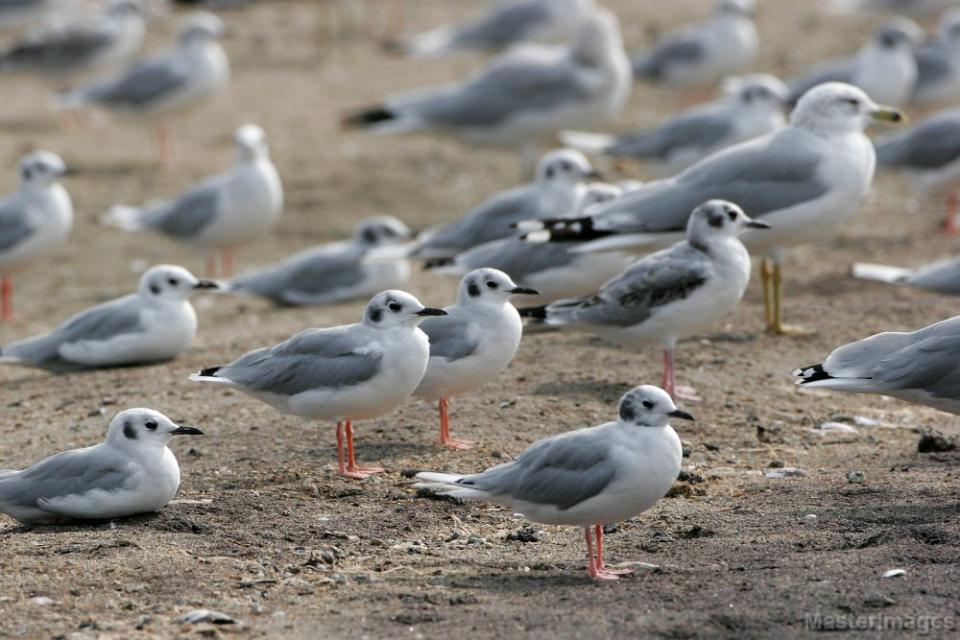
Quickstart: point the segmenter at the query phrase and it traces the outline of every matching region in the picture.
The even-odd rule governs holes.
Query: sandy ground
[[[506,460],[540,437],[611,418],[619,395],[632,386],[659,380],[660,358],[656,349],[630,354],[581,335],[539,334],[526,338],[512,367],[494,384],[453,401],[454,433],[482,443],[469,453],[437,448],[435,408],[418,401],[358,428],[360,458],[385,464],[392,472],[357,484],[334,477],[333,427],[288,418],[240,394],[189,385],[187,373],[284,338],[301,328],[356,321],[363,304],[279,311],[257,301],[206,297],[197,302],[202,325],[194,347],[171,365],[53,377],[25,370],[0,371],[0,466],[19,467],[56,451],[100,441],[110,416],[124,407],[150,406],[207,431],[205,438],[174,442],[184,475],[178,501],[156,515],[98,526],[26,529],[0,519],[0,637],[49,638],[228,636],[307,638],[534,637],[802,637],[816,624],[904,625],[937,634],[960,625],[959,453],[917,453],[921,432],[958,436],[956,418],[883,398],[797,392],[789,374],[845,342],[884,329],[913,329],[957,313],[955,300],[855,282],[845,275],[850,261],[867,259],[914,265],[952,252],[956,242],[937,233],[938,204],[915,198],[896,178],[880,177],[869,203],[834,242],[791,252],[787,272],[787,318],[818,328],[814,338],[788,339],[764,335],[758,282],[718,334],[681,344],[679,375],[705,397],[690,409],[699,419],[678,429],[690,453],[676,491],[647,514],[616,527],[608,539],[608,558],[660,565],[616,584],[594,584],[586,577],[583,537],[573,529],[533,526],[504,509],[418,498],[404,472],[421,468],[472,471]],[[513,155],[427,138],[377,138],[338,130],[339,115],[387,92],[455,78],[475,67],[476,59],[417,63],[386,57],[368,34],[331,37],[325,3],[269,2],[226,15],[234,77],[228,95],[177,124],[177,167],[166,173],[154,169],[150,132],[131,123],[62,133],[45,107],[46,89],[30,80],[4,78],[0,188],[13,188],[17,157],[34,147],[56,150],[81,172],[69,182],[79,219],[69,247],[17,278],[19,322],[0,328],[0,343],[48,328],[76,310],[133,289],[138,266],[170,260],[200,271],[203,260],[162,241],[97,228],[94,220],[113,202],[134,202],[167,194],[230,162],[232,129],[249,120],[265,126],[286,188],[287,208],[276,234],[238,256],[246,266],[346,235],[361,216],[387,212],[419,228],[448,219],[518,178]],[[814,1],[766,0],[760,14],[764,69],[787,75],[826,55],[850,50],[878,22],[870,17],[818,17]],[[657,3],[616,0],[628,43],[638,47],[664,28],[705,12],[705,2],[674,0],[669,16],[651,14]],[[638,86],[619,126],[655,122],[688,99]],[[410,23],[423,27],[470,14],[483,2],[411,1]],[[409,288],[431,305],[451,302],[456,283],[418,272]],[[201,607],[232,615],[233,625],[183,625],[176,618]],[[816,428],[836,417],[868,417],[879,422],[845,434]],[[807,477],[768,479],[763,474],[778,465],[805,469]],[[159,26],[155,45],[169,37],[170,26]],[[906,575],[884,580],[883,572],[898,568]]]

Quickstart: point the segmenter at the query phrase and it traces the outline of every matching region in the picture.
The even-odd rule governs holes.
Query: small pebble
[[[864,483],[866,478],[864,473],[860,471],[852,471],[847,474],[847,481],[850,483],[860,484]]]
[[[767,472],[765,477],[769,479],[775,479],[793,477],[804,477],[808,476],[808,472],[802,469],[790,467],[782,467],[784,468],[774,469]]]

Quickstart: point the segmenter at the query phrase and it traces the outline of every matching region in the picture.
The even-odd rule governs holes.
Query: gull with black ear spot
[[[110,520],[159,510],[171,501],[179,489],[181,477],[177,459],[167,445],[173,436],[204,434],[199,428],[176,424],[160,412],[143,407],[119,412],[110,423],[105,441],[94,446],[59,453],[20,471],[0,471],[0,511],[24,524],[52,524],[65,522]]]
[[[355,461],[352,422],[383,416],[401,405],[415,390],[426,372],[430,349],[426,334],[417,326],[429,317],[448,315],[441,309],[424,307],[415,297],[402,291],[388,290],[375,295],[367,305],[361,323],[328,328],[306,329],[278,345],[254,350],[225,365],[204,368],[189,378],[195,382],[218,384],[237,389],[285,413],[311,420],[337,422],[338,474],[343,477],[360,479],[385,470],[378,467],[360,467]]]
[[[440,445],[463,450],[472,447],[472,443],[454,438],[450,434],[448,411],[449,398],[478,388],[497,377],[511,362],[519,347],[522,334],[522,320],[509,299],[518,295],[539,295],[537,290],[519,286],[505,273],[496,269],[485,268],[472,271],[461,280],[456,304],[445,308],[446,316],[427,320],[420,325],[430,341],[430,356],[426,372],[413,395],[438,402],[440,421]]]
[[[676,407],[669,394],[656,386],[644,385],[629,391],[620,400],[617,419],[598,426],[580,429],[543,439],[530,446],[514,460],[475,474],[419,473],[417,487],[428,488],[440,494],[465,499],[480,499],[503,505],[537,523],[581,527],[585,533],[589,576],[599,580],[615,580],[634,571],[608,567],[604,560],[603,525],[627,520],[652,508],[671,488],[681,468],[682,452],[681,441],[669,423],[671,419],[694,420],[690,414]]]
[[[688,219],[687,239],[640,259],[607,283],[597,293],[585,297],[562,300],[543,307],[521,309],[520,314],[548,325],[588,331],[618,344],[634,348],[653,342],[663,344],[664,367],[662,386],[673,396],[695,401],[700,399],[691,388],[676,386],[674,352],[677,341],[711,328],[736,307],[744,293],[750,277],[751,265],[749,254],[738,236],[746,231],[769,229],[769,224],[749,218],[737,204],[720,200],[711,200],[697,207]]]
[[[20,163],[20,181],[17,191],[0,201],[0,299],[0,321],[9,321],[13,316],[12,299],[13,290],[12,275],[37,258],[59,248],[69,236],[73,222],[73,208],[71,198],[59,181],[67,172],[66,165],[60,157],[50,152],[40,151],[23,156]]]
[[[172,265],[159,265],[148,270],[141,276],[138,292],[97,305],[74,315],[51,332],[16,342],[0,348],[0,364],[34,367],[58,372],[156,363],[171,360],[189,347],[197,331],[197,316],[188,299],[199,291],[219,288],[215,282],[198,279],[184,268]]]

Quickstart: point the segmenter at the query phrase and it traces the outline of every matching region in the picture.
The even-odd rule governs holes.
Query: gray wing
[[[677,36],[667,40],[649,51],[634,55],[631,59],[634,77],[652,80],[660,80],[670,73],[670,68],[677,65],[686,65],[697,62],[703,59],[706,52],[701,42],[690,36]]]
[[[216,376],[226,378],[249,390],[284,395],[295,395],[309,390],[332,389],[359,384],[372,378],[380,371],[381,355],[365,351],[369,344],[360,340],[350,331],[350,326],[330,329],[309,329],[301,332],[276,347],[255,350],[216,371]]]
[[[116,491],[123,488],[130,477],[128,462],[118,456],[105,453],[103,448],[98,447],[64,452],[45,459],[20,472],[0,476],[0,503],[23,508],[34,507],[49,510],[47,506],[38,505],[40,501],[80,494],[93,490]]]
[[[521,282],[530,275],[540,273],[547,270],[567,266],[576,259],[576,255],[570,253],[570,247],[563,243],[530,243],[514,237],[486,243],[458,256],[454,262],[466,270],[489,267],[498,269],[508,274],[515,281]]]
[[[625,232],[680,232],[684,230],[690,214],[701,203],[716,198],[738,203],[748,215],[755,218],[818,199],[831,187],[819,173],[822,157],[797,145],[782,135],[787,129],[773,135],[733,146],[713,154],[684,171],[675,178],[652,183],[622,196],[603,208],[595,217],[594,227]]]
[[[883,166],[920,170],[933,170],[941,168],[960,158],[960,111],[952,111],[928,119],[902,133],[877,142],[877,163]]]
[[[489,50],[499,50],[526,39],[552,17],[546,3],[541,0],[534,0],[526,2],[510,4],[497,8],[485,18],[473,24],[465,25],[457,30],[455,42],[459,47]]]
[[[362,254],[355,250],[333,252],[322,249],[308,251],[272,267],[238,278],[232,284],[232,288],[252,292],[267,298],[278,304],[297,305],[311,299],[319,299],[340,289],[352,287],[363,281],[366,275],[362,261]]]
[[[513,235],[516,231],[510,225],[529,219],[537,218],[543,215],[536,192],[528,186],[523,186],[498,194],[466,213],[461,219],[442,227],[432,234],[418,249],[417,254],[435,253],[439,250],[451,253],[471,248],[483,243]],[[556,214],[562,212],[550,212]]]
[[[960,295],[960,257],[937,262],[917,269],[907,275],[903,279],[903,283],[909,286],[934,291],[942,294],[955,295]]]
[[[150,228],[179,239],[189,238],[200,234],[216,220],[221,192],[219,180],[215,179],[201,184],[185,192],[173,201],[148,210],[144,223]]]
[[[478,343],[468,335],[469,319],[457,314],[453,314],[443,317],[429,318],[420,324],[420,328],[427,334],[430,342],[430,357],[441,357],[451,362],[472,355],[476,351]]]
[[[89,87],[84,91],[89,99],[110,106],[125,108],[143,109],[184,87],[189,81],[189,72],[171,56],[162,56],[142,61],[129,70],[119,78]]]
[[[816,66],[806,74],[789,82],[789,92],[788,103],[794,105],[809,89],[826,82],[839,82],[852,83],[856,73],[856,59],[852,58],[840,58],[827,61]]]
[[[63,358],[60,353],[62,345],[85,341],[106,341],[123,334],[140,333],[145,330],[141,321],[141,308],[137,296],[131,295],[93,307],[75,315],[50,333],[11,344],[2,349],[2,355],[10,355],[42,368],[59,371],[84,367]]]
[[[6,251],[12,249],[32,235],[37,230],[28,221],[19,199],[14,196],[0,203],[0,251]]]
[[[515,461],[494,467],[480,474],[465,476],[458,483],[484,490],[495,496],[507,496],[515,500],[556,506],[560,510],[569,509],[597,495],[612,482],[616,475],[616,468],[611,459],[609,447],[598,441],[595,429],[583,429],[574,432],[541,440],[524,451]]]
[[[638,261],[621,274],[605,284],[596,295],[576,300],[562,300],[547,307],[548,318],[569,316],[575,323],[621,326],[630,326],[645,321],[661,307],[686,298],[708,281],[713,275],[709,257],[683,241],[667,249],[650,255]]]
[[[88,60],[102,51],[109,48],[113,41],[113,35],[110,30],[88,24],[83,24],[48,31],[23,41],[11,48],[0,57],[0,67],[13,69],[30,68],[49,70],[66,70],[83,65]]]
[[[668,122],[663,126],[653,131],[641,131],[619,136],[611,147],[607,149],[607,153],[617,156],[666,158],[671,154],[681,149],[692,147],[703,149],[713,148],[732,134],[733,126],[728,115],[699,113],[681,116]]]
[[[430,126],[445,128],[493,127],[522,114],[554,110],[571,104],[589,100],[595,93],[589,78],[585,77],[582,69],[567,58],[548,64],[538,63],[517,59],[504,61],[491,67],[465,84],[446,88],[406,103],[401,108],[410,109]]]
[[[922,45],[914,49],[914,54],[917,65],[917,77],[914,91],[914,95],[919,95],[953,75],[953,68],[949,60],[950,53],[944,46],[936,42]]]

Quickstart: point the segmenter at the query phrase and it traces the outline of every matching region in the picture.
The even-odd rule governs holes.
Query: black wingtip
[[[222,366],[215,366],[206,368],[200,370],[199,375],[205,377],[216,377],[216,375],[222,368]]]
[[[594,228],[594,219],[590,216],[577,218],[550,218],[541,220],[543,227],[550,233],[549,242],[579,242],[592,240],[612,235],[611,231],[602,230]]]
[[[797,369],[794,373],[795,376],[802,378],[801,384],[815,382],[821,380],[831,379],[834,377],[826,372],[823,368],[822,364],[817,364]]]
[[[442,257],[440,258],[432,258],[425,261],[423,265],[423,270],[429,270],[454,264],[454,257]]]
[[[518,311],[521,317],[542,321],[545,320],[547,315],[546,310],[546,305],[540,305],[542,306],[518,308]]]
[[[346,128],[365,128],[381,122],[389,121],[395,119],[395,114],[390,110],[384,107],[374,107],[349,114],[343,118],[342,125]]]

